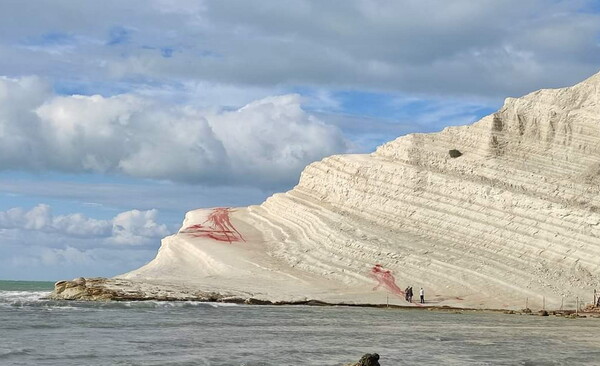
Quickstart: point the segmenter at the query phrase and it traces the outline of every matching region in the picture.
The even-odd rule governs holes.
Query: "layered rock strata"
[[[134,281],[174,283],[204,292],[217,292],[272,301],[300,301],[307,298],[334,303],[376,303],[405,304],[404,288],[424,288],[426,304],[496,308],[565,308],[592,301],[593,289],[600,287],[600,73],[570,88],[540,90],[520,98],[508,98],[501,110],[469,126],[448,127],[439,133],[406,135],[384,145],[369,155],[335,155],[308,166],[302,173],[299,184],[289,192],[274,195],[257,207],[201,209],[188,213],[178,234],[165,238],[155,259],[140,269],[117,277]]]

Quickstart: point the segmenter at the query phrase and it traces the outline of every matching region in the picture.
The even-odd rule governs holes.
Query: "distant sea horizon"
[[[0,291],[8,291],[12,290],[19,291],[25,291],[29,290],[34,291],[42,291],[46,290],[51,291],[54,289],[54,285],[57,281],[47,280],[44,281],[40,280],[14,280],[12,279],[8,280],[0,279]]]

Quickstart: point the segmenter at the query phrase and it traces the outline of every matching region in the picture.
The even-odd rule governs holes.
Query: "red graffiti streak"
[[[195,237],[207,237],[219,241],[231,243],[245,240],[241,234],[237,230],[230,221],[229,214],[232,210],[229,208],[214,208],[212,212],[208,215],[207,220],[200,224],[190,226],[181,231],[181,233],[189,234]]]
[[[379,287],[383,286],[388,289],[392,293],[403,297],[404,291],[399,288],[395,283],[395,279],[390,270],[385,270],[380,264],[376,264],[370,271],[370,276],[375,279],[379,283],[372,289],[376,291]]]

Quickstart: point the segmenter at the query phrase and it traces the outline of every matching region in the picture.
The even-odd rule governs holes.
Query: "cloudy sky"
[[[93,1],[63,0],[1,0],[0,5],[0,279],[60,279],[78,276],[112,276],[138,267],[153,258],[162,237],[177,231],[185,212],[194,208],[256,204],[275,192],[292,188],[305,164],[335,153],[370,153],[377,145],[407,133],[437,131],[446,126],[470,123],[496,110],[507,96],[519,96],[535,89],[570,85],[600,70],[600,6],[597,0],[311,0],[115,0]]]

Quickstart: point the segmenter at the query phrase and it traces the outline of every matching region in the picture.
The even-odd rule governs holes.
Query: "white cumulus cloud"
[[[118,214],[112,221],[112,239],[115,243],[122,244],[133,244],[142,243],[148,238],[164,237],[169,234],[165,225],[159,224],[156,222],[158,211],[154,209],[145,211],[133,210]]]
[[[139,245],[154,243],[170,233],[166,225],[157,223],[158,211],[154,209],[145,211],[133,210],[120,213],[110,220],[100,220],[88,217],[79,213],[64,215],[54,215],[50,206],[44,204],[40,204],[28,210],[21,208],[14,208],[0,212],[0,230],[5,229],[18,231],[21,237],[29,238],[29,241],[36,241],[38,237],[34,237],[30,232],[40,232],[64,238],[76,238],[80,241],[91,240],[101,240],[96,245],[106,244]]]
[[[55,215],[49,205],[41,204],[29,209],[17,207],[0,212],[0,278],[39,279],[47,280],[71,278],[78,276],[113,276],[139,267],[153,258],[160,243],[160,239],[172,233],[165,224],[159,223],[158,210],[133,210],[122,212],[109,219],[95,219],[79,213]]]
[[[327,155],[346,151],[347,144],[338,128],[327,125],[301,108],[301,98],[295,94],[269,97],[252,102],[241,108],[229,111],[209,111],[182,105],[168,104],[135,94],[123,94],[110,97],[73,95],[69,96],[56,96],[42,80],[32,77],[16,79],[0,78],[0,169],[42,170],[80,173],[87,172],[124,174],[137,177],[195,183],[270,186],[293,183],[304,166]]]

